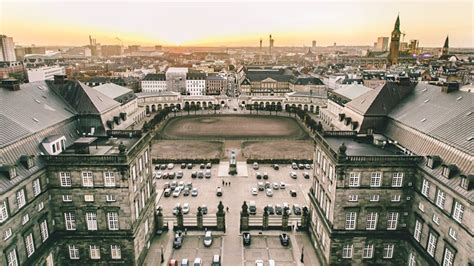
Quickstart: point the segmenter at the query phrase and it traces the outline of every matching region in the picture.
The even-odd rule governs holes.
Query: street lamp
[[[304,246],[303,246],[301,251],[301,255],[300,262],[303,263],[304,263]]]
[[[161,263],[164,263],[164,257],[163,246],[161,246]]]

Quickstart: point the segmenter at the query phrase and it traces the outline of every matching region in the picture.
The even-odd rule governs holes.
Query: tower
[[[442,55],[448,55],[449,51],[449,36],[447,36],[445,40],[444,45],[442,49]]]
[[[272,47],[272,36],[270,33],[269,38],[269,53],[271,53]]]
[[[401,33],[400,28],[400,20],[398,15],[397,17],[394,28],[391,35],[390,49],[389,56],[388,60],[391,65],[398,64],[399,47],[400,43],[400,37]]]
[[[260,39],[260,52],[262,52],[262,39]]]

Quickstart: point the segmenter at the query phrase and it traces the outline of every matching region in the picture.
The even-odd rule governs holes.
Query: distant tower
[[[272,36],[270,33],[269,38],[269,53],[271,53],[272,49]]]
[[[397,17],[394,28],[391,35],[390,49],[389,56],[388,60],[391,65],[398,64],[399,49],[400,43],[400,37],[401,33],[400,28],[400,23],[399,16],[397,16]]]
[[[449,36],[447,36],[445,40],[444,45],[442,49],[442,55],[448,55],[449,51]]]
[[[262,52],[262,39],[260,39],[260,52]]]
[[[314,39],[312,42],[312,49],[315,50],[316,48],[316,42]]]

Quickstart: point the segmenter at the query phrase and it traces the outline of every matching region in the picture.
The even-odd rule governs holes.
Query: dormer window
[[[5,173],[10,180],[16,177],[17,176],[16,167],[15,165],[4,165],[0,167],[0,171]]]
[[[427,161],[426,162],[426,166],[432,169],[436,168],[439,163],[441,162],[441,158],[438,156],[433,155],[435,156],[428,156],[426,157]]]
[[[426,165],[430,168],[432,169],[433,167],[433,158],[430,156],[427,157],[427,161]]]
[[[474,186],[474,175],[468,175],[470,176],[462,175],[460,177],[460,186],[464,189],[468,191],[472,189]]]
[[[442,176],[443,176],[449,179],[450,178],[455,174],[457,170],[457,166],[453,164],[449,165],[442,165],[443,167],[442,172]]]
[[[445,178],[449,178],[450,174],[450,170],[448,166],[447,165],[443,165],[442,174],[442,176],[447,177]]]

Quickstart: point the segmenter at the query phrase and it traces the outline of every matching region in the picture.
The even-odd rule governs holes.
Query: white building
[[[31,69],[28,69],[27,73],[29,82],[43,81],[46,80],[52,80],[54,79],[54,75],[64,75],[65,73],[65,68],[63,67],[57,66],[54,66],[50,67],[43,67]]]
[[[4,35],[0,35],[0,61],[8,61],[6,62],[16,61],[16,57],[14,47],[13,39],[12,37],[8,37]]]
[[[166,75],[162,73],[158,73],[160,74],[147,74],[141,82],[141,87],[143,92],[160,92],[165,91],[167,90],[167,86]]]
[[[186,77],[186,94],[188,95],[197,96],[201,96],[206,94],[206,73],[201,73],[197,72],[195,73],[191,72],[193,73],[188,73]]]

